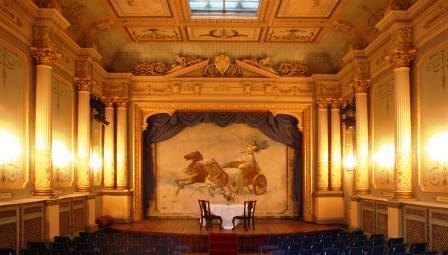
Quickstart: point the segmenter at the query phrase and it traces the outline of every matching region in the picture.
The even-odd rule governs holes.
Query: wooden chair
[[[250,200],[244,202],[244,208],[243,215],[239,216],[236,216],[232,219],[233,229],[235,229],[235,220],[243,220],[245,230],[250,229],[251,225],[252,225],[253,230],[255,230],[254,220],[255,218],[255,214],[256,200]]]
[[[210,226],[212,228],[213,219],[218,219],[219,221],[220,227],[222,230],[222,219],[220,216],[212,214],[210,211],[210,204],[208,200],[198,200],[201,212],[200,224],[200,228],[201,230],[204,222],[205,219],[205,221],[207,230],[208,230]]]

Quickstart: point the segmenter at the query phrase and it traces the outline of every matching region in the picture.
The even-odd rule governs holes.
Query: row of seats
[[[276,236],[272,236],[267,240],[266,244],[259,247],[259,253],[271,253],[274,255],[314,255],[316,254],[325,255],[403,255],[407,254],[412,255],[438,255],[437,251],[428,251],[426,243],[417,243],[406,246],[403,241],[403,238],[393,238],[386,240],[384,235],[379,234],[371,235],[369,239],[362,231],[354,231],[350,233],[343,231],[325,232],[301,235]],[[443,255],[448,255],[446,251]]]

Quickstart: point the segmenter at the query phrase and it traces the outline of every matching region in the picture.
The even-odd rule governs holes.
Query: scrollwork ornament
[[[412,49],[413,50],[396,50],[390,55],[386,57],[390,62],[394,64],[394,68],[409,67],[414,59],[416,54],[416,50]]]
[[[165,64],[158,62],[153,62],[151,63],[145,63],[135,66],[132,72],[134,75],[143,76],[157,76],[164,75],[167,71]]]
[[[122,108],[126,108],[129,101],[130,100],[126,97],[118,97],[114,98],[114,100],[116,103],[118,107]]]
[[[54,64],[58,58],[62,56],[60,53],[51,48],[42,48],[32,47],[30,48],[32,56],[35,61],[37,65],[50,65],[50,66]]]
[[[278,69],[278,73],[282,76],[286,76],[307,77],[311,75],[310,69],[307,65],[299,63],[283,63],[279,65]]]

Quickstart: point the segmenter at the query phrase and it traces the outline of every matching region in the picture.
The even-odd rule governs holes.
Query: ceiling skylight
[[[259,6],[259,0],[189,0],[190,8],[193,14],[240,14],[238,13],[245,14],[256,14]]]

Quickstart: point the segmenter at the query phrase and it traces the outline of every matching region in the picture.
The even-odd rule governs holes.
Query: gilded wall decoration
[[[18,26],[21,27],[23,26],[23,22],[20,17],[15,14],[14,11],[11,10],[10,1],[6,0],[2,0],[0,3],[0,15],[1,15],[7,18],[12,22]]]
[[[126,1],[120,0],[109,0],[116,13],[121,17],[168,17],[172,16],[169,4],[167,0],[130,0]]]
[[[3,146],[0,149],[0,184],[3,189],[17,189],[22,187],[26,182],[28,178],[27,153],[27,142],[25,138],[27,135],[27,119],[26,111],[28,87],[26,76],[26,69],[24,59],[14,51],[4,46],[0,45],[0,135],[0,139]]]
[[[422,173],[420,173],[420,181],[425,191],[442,192],[448,192],[448,159],[445,154],[446,150],[445,148],[448,141],[448,127],[447,122],[440,121],[440,116],[448,116],[448,107],[446,103],[446,99],[448,95],[447,79],[448,75],[448,48],[445,48],[433,54],[420,66],[419,64],[421,76],[419,87],[419,97],[421,109],[420,112],[420,145],[422,168]]]
[[[267,34],[266,39],[267,42],[313,42],[317,36],[321,28],[270,28]]]
[[[340,0],[308,0],[300,1],[300,3],[295,0],[282,0],[280,7],[277,14],[277,17],[282,18],[322,18],[329,17],[337,5]]]
[[[182,40],[181,33],[177,27],[126,27],[131,36],[135,41],[178,41]]]
[[[381,189],[394,189],[394,150],[395,127],[393,95],[393,81],[391,77],[387,81],[377,84],[373,89],[372,101],[373,123],[373,134],[372,149],[373,157],[372,166],[374,174],[374,183],[376,188]]]
[[[277,69],[279,74],[282,76],[288,76],[303,77],[307,77],[311,75],[311,72],[308,66],[304,64],[300,63],[283,63],[279,65]]]
[[[258,41],[260,36],[261,28],[251,27],[247,28],[241,27],[228,27],[224,28],[220,27],[188,27],[187,29],[189,40],[194,41]]]
[[[278,72],[273,69],[271,61],[271,57],[267,56],[265,57],[251,57],[240,59],[240,61],[242,61],[246,63],[254,66],[267,71],[270,72],[277,74]]]
[[[74,137],[74,98],[75,96],[73,88],[71,84],[54,78],[52,81],[52,142],[53,158],[52,162],[53,166],[53,178],[55,187],[59,188],[71,186],[73,173]]]
[[[149,76],[160,76],[165,74],[167,70],[165,64],[158,62],[153,62],[151,63],[145,63],[135,66],[132,72],[135,75],[142,76],[140,75]]]
[[[90,128],[91,128],[90,133],[90,139],[91,143],[90,152],[90,160],[92,172],[93,183],[95,186],[99,186],[102,184],[103,168],[103,163],[102,165],[103,159],[103,124],[92,117]]]
[[[226,203],[225,196],[233,196],[235,204],[246,200],[257,199],[257,215],[283,215],[288,212],[289,200],[290,177],[291,177],[286,146],[270,139],[257,129],[250,127],[245,124],[232,124],[223,128],[211,123],[204,123],[188,128],[172,138],[156,144],[156,210],[158,216],[167,216],[180,215],[194,217],[198,216],[197,199],[206,199],[216,203]]]
[[[202,72],[204,76],[213,77],[218,77],[222,76],[227,77],[235,77],[242,76],[242,71],[240,67],[236,64],[231,61],[230,57],[226,55],[222,54],[217,56],[204,68]]]
[[[178,54],[175,57],[175,63],[171,65],[169,71],[168,69],[167,73],[171,73],[179,70],[199,63],[207,59],[196,56],[186,56]]]

